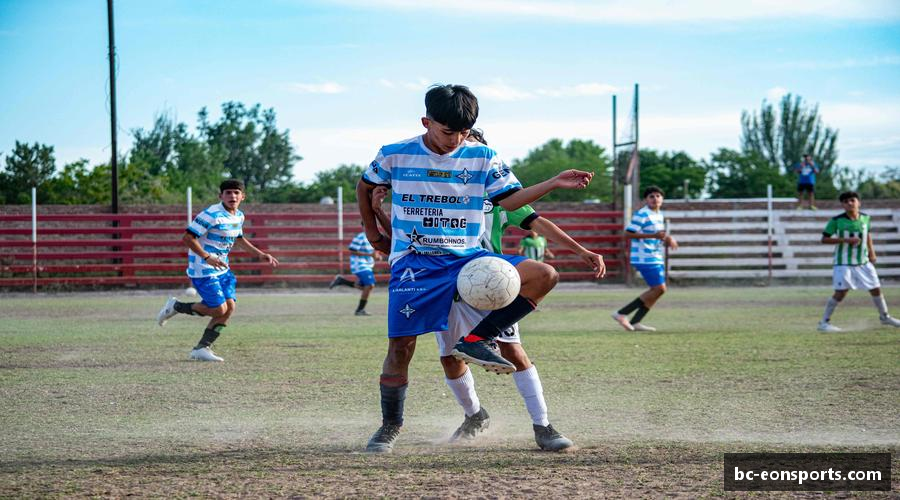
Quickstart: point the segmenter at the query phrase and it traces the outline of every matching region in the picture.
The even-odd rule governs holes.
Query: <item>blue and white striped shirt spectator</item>
[[[429,255],[443,255],[452,254],[463,256],[482,251],[479,242],[484,219],[482,211],[485,194],[490,199],[500,199],[521,188],[521,184],[495,151],[480,143],[468,141],[448,155],[439,155],[429,150],[424,144],[421,135],[398,143],[383,146],[363,175],[363,181],[375,185],[389,185],[392,189],[392,251],[389,259],[391,263],[412,252]]]
[[[186,230],[198,238],[200,244],[205,252],[218,256],[219,260],[228,265],[228,255],[237,237],[242,237],[243,213],[239,210],[233,215],[226,210],[221,202],[209,207],[195,217]],[[200,256],[189,250],[189,259],[187,271],[188,276],[194,278],[217,276],[225,273],[229,269],[216,269],[204,261]]]
[[[374,268],[374,248],[367,239],[365,232],[361,232],[354,237],[348,248],[352,251],[368,254],[368,256],[350,255],[350,270],[353,274],[365,271],[372,271]]]
[[[655,238],[631,239],[630,264],[664,264],[663,241]],[[645,206],[633,214],[630,224],[625,228],[628,232],[640,234],[654,234],[665,230],[663,213],[654,211]]]

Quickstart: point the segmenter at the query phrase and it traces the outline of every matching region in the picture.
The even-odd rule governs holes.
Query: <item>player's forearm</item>
[[[555,178],[551,178],[540,183],[529,186],[518,190],[499,202],[500,206],[509,211],[513,211],[518,209],[539,199],[555,189]]]
[[[838,244],[849,243],[848,238],[824,237],[820,240],[824,244]]]
[[[377,220],[388,235],[392,234],[391,233],[391,220],[383,210],[380,207],[373,210],[375,216]]]
[[[589,252],[585,248],[567,234],[551,221],[542,217],[540,217],[531,222],[531,227],[551,241],[571,250],[575,253],[580,255]],[[548,250],[549,256],[553,258],[552,252]]]
[[[251,254],[258,258],[261,258],[267,254],[256,247],[248,240],[244,237],[240,237],[235,240],[235,245],[239,246]]]

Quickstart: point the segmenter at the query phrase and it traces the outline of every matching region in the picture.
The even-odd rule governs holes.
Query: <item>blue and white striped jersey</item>
[[[209,207],[197,215],[187,228],[187,231],[197,237],[202,248],[208,253],[217,255],[222,262],[228,264],[228,255],[236,239],[242,236],[242,227],[244,220],[244,215],[239,209],[232,215],[225,209],[222,202]],[[208,264],[191,250],[189,250],[187,273],[189,277],[196,278],[216,276],[224,273],[228,270],[218,270]]]
[[[392,190],[392,250],[389,260],[392,264],[398,259],[412,252],[429,255],[453,254],[462,256],[481,251],[479,243],[484,217],[482,210],[484,197],[497,201],[523,187],[495,151],[480,143],[467,141],[454,151],[445,155],[439,155],[427,149],[421,135],[398,143],[383,146],[363,175],[363,181],[376,185],[390,185]]]
[[[664,264],[663,245],[662,239],[631,239],[631,245],[630,264]],[[626,227],[626,231],[641,234],[653,234],[665,230],[664,217],[662,211],[656,212],[645,206],[633,214],[630,224]]]
[[[372,271],[374,268],[374,248],[369,242],[364,231],[355,236],[349,246],[349,250],[369,254],[368,256],[364,256],[350,255],[350,272],[355,273],[366,271]]]

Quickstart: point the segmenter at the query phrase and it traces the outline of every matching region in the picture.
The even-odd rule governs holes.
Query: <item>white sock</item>
[[[446,383],[464,410],[466,416],[471,416],[480,411],[480,402],[475,389],[475,382],[470,370],[468,368],[463,375],[456,379],[445,378]]]
[[[839,302],[832,297],[830,297],[825,307],[825,311],[823,316],[822,321],[826,323],[829,322],[834,310],[839,303]]]
[[[518,389],[524,400],[527,409],[532,419],[534,424],[544,426],[549,425],[546,403],[544,399],[542,385],[537,371],[535,366],[532,366],[526,370],[516,372],[512,375]]]
[[[882,293],[877,296],[872,296],[872,300],[879,312],[881,318],[888,316],[888,310],[886,302]]]

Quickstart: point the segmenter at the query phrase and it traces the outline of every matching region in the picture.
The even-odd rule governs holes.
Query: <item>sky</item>
[[[119,153],[129,149],[133,129],[152,127],[156,114],[167,113],[194,129],[199,109],[207,107],[214,121],[223,102],[237,101],[276,110],[278,129],[287,129],[296,153],[304,158],[294,168],[295,181],[311,181],[316,172],[347,164],[368,164],[380,146],[420,134],[424,92],[433,83],[467,84],[480,99],[479,123],[490,143],[508,161],[521,158],[550,139],[589,139],[609,150],[612,142],[611,95],[618,95],[619,129],[625,129],[635,83],[640,87],[640,146],[687,153],[700,160],[722,147],[739,148],[741,111],[757,111],[764,99],[776,100],[790,91],[817,105],[825,125],[838,129],[839,164],[878,171],[886,166],[900,166],[900,0],[745,0],[737,3],[714,0],[458,0],[449,3],[426,0],[153,0],[115,0]],[[17,141],[54,145],[58,167],[84,157],[94,165],[110,160],[107,12],[102,0],[0,0],[0,156],[9,152]]]

